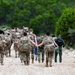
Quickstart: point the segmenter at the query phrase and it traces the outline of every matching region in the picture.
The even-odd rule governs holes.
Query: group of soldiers
[[[29,65],[30,63],[30,58],[32,59],[32,63],[34,63],[34,54],[35,46],[38,50],[38,62],[40,63],[41,60],[40,57],[41,54],[39,53],[42,53],[42,62],[44,62],[44,53],[46,53],[46,67],[48,67],[48,61],[50,65],[51,68],[52,66],[52,59],[54,54],[55,46],[55,45],[58,46],[54,41],[50,35],[49,32],[47,32],[45,37],[39,37],[41,36],[37,37],[36,36],[33,32],[33,29],[28,29],[28,27],[23,27],[23,29],[20,29],[16,27],[15,28],[10,30],[6,29],[1,30],[4,32],[2,33],[0,33],[0,43],[2,42],[2,45],[0,44],[0,57],[1,65],[3,65],[4,54],[7,58],[8,56],[11,57],[11,45],[14,44],[15,56],[15,58],[20,57],[21,63],[22,61],[25,65]],[[30,56],[31,53],[31,57]]]

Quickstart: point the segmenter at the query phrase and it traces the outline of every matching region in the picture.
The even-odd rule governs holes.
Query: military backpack
[[[20,45],[20,51],[24,51],[22,52],[26,51],[30,51],[30,43],[28,38],[26,37],[25,37],[21,40]]]

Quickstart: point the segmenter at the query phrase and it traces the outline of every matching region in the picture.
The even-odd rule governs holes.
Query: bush
[[[74,27],[75,29],[75,8],[69,8],[65,10],[62,15],[58,21],[56,25],[56,35],[61,34],[62,38],[63,38],[67,41],[65,42],[70,42],[72,46],[72,42],[71,42],[69,34],[71,33],[68,33],[69,28],[73,29]],[[69,39],[69,40],[68,41],[68,39]]]
[[[69,28],[74,28],[75,26],[75,9],[73,8],[70,8],[66,9],[58,21],[56,25],[56,35],[61,34],[63,38],[66,38],[67,40],[68,36],[68,32]],[[67,35],[67,36],[66,37],[66,35]]]

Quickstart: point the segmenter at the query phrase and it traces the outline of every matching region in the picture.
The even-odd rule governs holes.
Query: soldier
[[[0,59],[1,65],[3,65],[4,55],[4,45],[5,47],[4,42],[5,42],[4,39],[4,32],[0,30]]]
[[[42,46],[38,48],[38,60],[40,64],[40,58],[41,60],[40,56],[42,53],[42,64],[44,61],[44,52],[43,48],[44,50],[44,45],[42,45]],[[37,43],[39,44],[43,41],[43,37],[42,36],[38,36],[40,37],[37,37]]]
[[[33,29],[30,29],[29,32],[28,37],[32,40],[37,44],[37,41],[36,36],[33,32]],[[34,45],[32,45],[31,55],[32,63],[34,63]]]
[[[5,50],[5,54],[8,58],[8,53],[10,58],[11,55],[11,49],[12,41],[11,43],[12,37],[10,33],[11,32],[7,32],[5,35],[6,46]]]
[[[46,51],[46,67],[48,67],[48,61],[50,63],[50,67],[52,67],[52,59],[54,54],[55,45],[58,45],[53,41],[52,37],[48,35],[50,35],[50,33],[48,32],[46,33],[47,36],[43,39],[42,43],[37,46],[40,46],[44,44],[44,49]],[[55,45],[54,45],[55,44]]]
[[[19,29],[15,28],[15,33],[13,35],[14,46],[15,52],[15,58],[19,57],[19,54],[17,46],[19,41],[20,41],[21,35],[18,31],[18,30]]]
[[[19,51],[20,53],[20,57],[23,61],[25,65],[29,65],[30,56],[31,44],[29,43],[35,44],[33,45],[37,45],[31,40],[30,41],[30,37],[29,39],[26,32],[24,32],[24,36],[22,37],[21,38],[19,43],[18,44]]]

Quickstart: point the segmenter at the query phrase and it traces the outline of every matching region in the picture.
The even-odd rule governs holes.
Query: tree
[[[69,35],[68,31],[70,27],[72,30],[75,26],[75,8],[70,8],[66,9],[58,21],[56,27],[56,35],[61,34],[62,36],[65,40],[70,42],[70,40],[68,40],[69,36]]]

